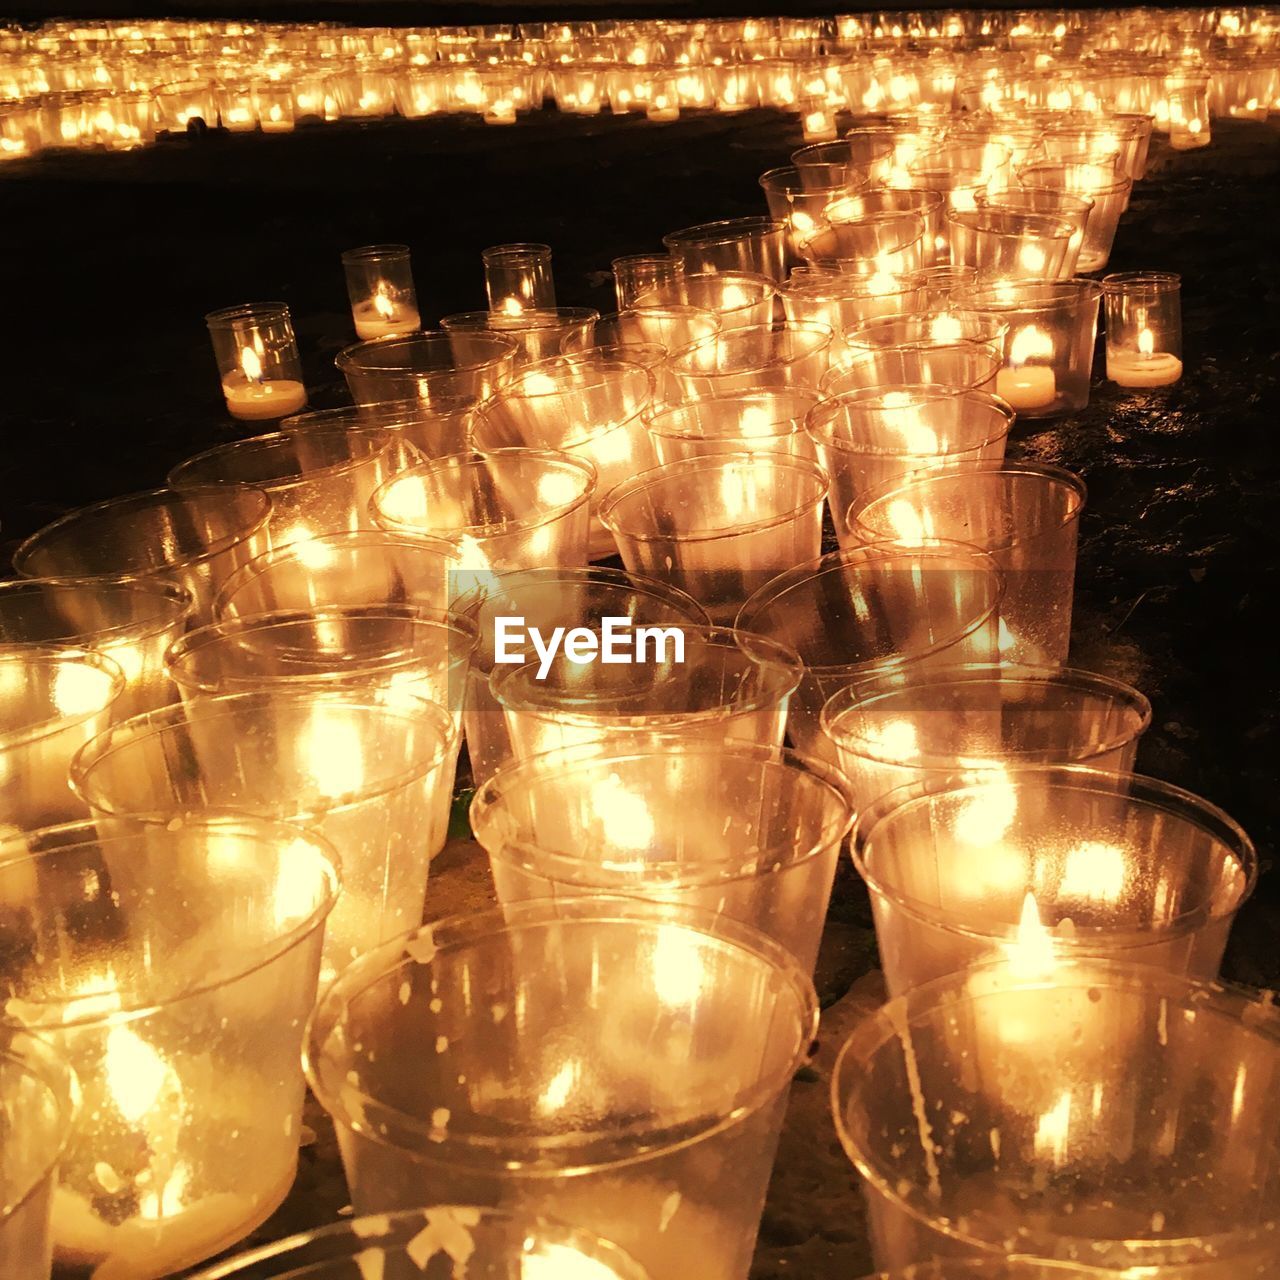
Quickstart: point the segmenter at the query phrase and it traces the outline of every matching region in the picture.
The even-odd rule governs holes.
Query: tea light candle
[[[1054,353],[1052,339],[1041,329],[1032,324],[1021,329],[1010,345],[1010,364],[998,372],[995,393],[1017,411],[1043,408],[1053,403],[1057,394],[1056,378],[1053,369],[1046,365],[1030,365],[1025,362],[1032,358],[1052,359]]]
[[[239,371],[229,374],[221,382],[228,409],[234,417],[244,420],[264,420],[281,418],[298,411],[306,406],[307,394],[302,382],[290,379],[268,379],[264,377],[261,358],[254,348],[246,347],[241,350]]]
[[[1149,329],[1143,329],[1139,339],[1139,349],[1135,352],[1124,350],[1108,350],[1106,364],[1108,379],[1123,387],[1137,388],[1166,386],[1179,381],[1183,368],[1182,361],[1171,353],[1154,351],[1154,339]]]
[[[370,299],[353,307],[353,319],[358,337],[363,341],[415,331],[421,327],[420,315],[415,304],[400,304],[393,300],[384,289],[380,288]]]
[[[1103,287],[1106,306],[1106,371],[1108,379],[1120,386],[1130,388],[1150,388],[1170,385],[1178,381],[1182,373],[1181,340],[1180,278],[1174,273],[1143,271],[1111,274],[1103,279]]]

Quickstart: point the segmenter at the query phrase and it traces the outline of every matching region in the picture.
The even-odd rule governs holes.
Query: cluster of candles
[[[488,305],[424,331],[404,246],[373,246],[343,255],[358,341],[337,356],[354,405],[309,413],[287,306],[237,306],[207,318],[230,413],[277,427],[180,461],[165,487],[76,510],[25,540],[0,595],[0,1258],[5,1277],[149,1280],[207,1260],[265,1221],[292,1185],[306,1084],[334,1120],[357,1219],[208,1269],[216,1277],[503,1274],[534,1280],[745,1280],[791,1081],[819,1025],[812,975],[838,857],[847,843],[871,894],[889,1002],[852,1030],[834,1074],[835,1128],[865,1182],[877,1266],[937,1262],[929,1276],[1264,1278],[1278,1266],[1280,1022],[1264,1002],[1213,985],[1231,922],[1258,874],[1249,836],[1208,801],[1131,771],[1152,710],[1138,689],[1066,665],[1083,482],[1062,468],[1005,457],[1014,418],[1073,413],[1087,402],[1100,300],[1106,299],[1108,377],[1143,394],[1181,376],[1178,278],[1151,272],[1096,279],[1147,148],[1149,117],[1026,111],[928,123],[922,114],[861,127],[761,177],[767,214],[670,232],[663,253],[615,260],[618,313],[559,306],[546,245],[498,245],[483,255]],[[500,908],[422,925],[464,739],[476,792],[470,813]],[[839,548],[821,553],[825,508]]]
[[[208,23],[165,21],[88,26],[56,21],[34,31],[0,31],[0,160],[27,157],[49,148],[130,149],[196,126],[276,132],[319,121],[466,113],[505,125],[550,99],[561,113],[638,112],[663,122],[691,110],[740,111],[757,105],[796,111],[812,138],[834,136],[837,112],[1036,107],[1143,111],[1190,145],[1209,130],[1210,113],[1260,119],[1280,106],[1280,18],[1270,9],[1015,13],[973,11],[707,22],[625,21],[458,28],[372,29],[309,24]]]

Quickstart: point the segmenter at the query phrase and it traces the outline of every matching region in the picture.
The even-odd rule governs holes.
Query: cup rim
[[[79,1079],[68,1063],[43,1037],[20,1025],[5,1025],[6,1039],[0,1047],[0,1058],[16,1065],[27,1075],[36,1080],[48,1091],[57,1111],[57,1120],[52,1135],[52,1151],[41,1165],[5,1204],[0,1205],[0,1228],[22,1210],[41,1186],[54,1175],[69,1141],[81,1101]]]
[[[985,928],[954,918],[955,914],[903,893],[870,869],[865,850],[877,827],[938,796],[980,790],[998,779],[1015,787],[1024,782],[1043,782],[1050,789],[1115,795],[1145,809],[1159,809],[1201,829],[1230,851],[1243,878],[1238,895],[1230,902],[1205,901],[1154,926],[1116,925],[1077,926],[1071,937],[1054,936],[1054,945],[1071,954],[1103,943],[1117,949],[1138,948],[1160,940],[1175,939],[1222,920],[1231,920],[1254,893],[1259,872],[1257,849],[1242,827],[1219,807],[1189,791],[1138,773],[1119,774],[1079,764],[1022,764],[1000,770],[992,768],[956,769],[893,789],[864,808],[857,817],[849,845],[854,866],[871,891],[892,902],[896,909],[945,932],[984,942],[1014,939],[1017,923]]]
[[[1149,270],[1138,270],[1110,273],[1102,277],[1101,283],[1104,294],[1110,296],[1132,293],[1153,294],[1179,293],[1181,285],[1181,274],[1173,272]]]
[[[41,548],[52,540],[56,543],[66,532],[104,515],[113,518],[125,511],[163,509],[205,498],[225,505],[229,500],[260,499],[258,512],[235,530],[215,539],[202,550],[170,560],[151,569],[125,569],[112,573],[76,575],[81,581],[94,578],[115,580],[124,577],[168,579],[169,574],[193,566],[204,564],[247,542],[266,527],[272,513],[271,497],[260,487],[248,485],[193,485],[179,489],[169,486],[122,495],[77,508],[44,526],[27,537],[12,554],[14,570],[24,577],[57,576],[27,573],[24,567]]]
[[[1002,541],[994,550],[1005,551],[1079,522],[1087,503],[1087,484],[1081,476],[1059,465],[1029,460],[1014,459],[976,463],[960,474],[971,481],[976,476],[999,475],[1023,475],[1043,478],[1067,490],[1073,501],[1057,523],[1037,527],[1024,536]],[[850,528],[857,527],[872,541],[884,541],[888,536],[862,522],[861,516],[873,505],[883,501],[893,494],[939,483],[942,472],[935,475],[920,475],[906,479],[900,475],[867,490],[852,504],[848,514]]]
[[[369,262],[383,259],[410,258],[410,248],[407,244],[379,243],[356,247],[342,252],[340,258],[343,265]]]
[[[463,373],[494,368],[516,353],[516,344],[501,334],[485,330],[468,334],[469,342],[492,343],[491,356],[424,370],[414,370],[400,365],[371,363],[369,359],[395,346],[446,347],[452,352],[453,335],[442,329],[396,334],[353,343],[341,349],[334,358],[335,366],[345,375],[349,368],[358,373],[399,375],[407,377],[422,378]]]
[[[947,974],[904,992],[861,1020],[841,1044],[832,1073],[829,1097],[837,1136],[848,1159],[868,1185],[915,1222],[962,1245],[1007,1257],[1007,1250],[996,1243],[963,1233],[953,1221],[930,1214],[911,1185],[902,1193],[900,1183],[870,1159],[847,1124],[846,1097],[866,1079],[865,1066],[887,1041],[909,1031],[913,1023],[951,1005],[972,1005],[975,979],[985,980],[994,994],[1104,987],[1109,990],[1139,993],[1163,989],[1161,998],[1210,1009],[1247,1027],[1253,1036],[1280,1041],[1280,1029],[1269,1006],[1221,983],[1172,974],[1148,965],[1083,959],[1058,965],[1051,979],[1031,979],[1009,976],[1006,964],[998,961]],[[1204,1237],[1210,1240],[1254,1239],[1273,1233],[1278,1220]],[[1033,1241],[1024,1238],[1022,1256],[1038,1262]],[[1158,1248],[1167,1248],[1173,1239],[1149,1241]],[[1250,1006],[1262,1011],[1250,1017]],[[1131,1265],[1142,1267],[1142,1261],[1136,1258]]]
[[[881,753],[866,745],[866,739],[839,729],[840,718],[870,703],[891,699],[895,694],[913,692],[924,686],[955,686],[993,684],[1026,687],[1060,685],[1103,697],[1109,697],[1137,717],[1136,727],[1117,732],[1084,755],[1073,756],[1069,763],[1081,764],[1119,749],[1141,737],[1151,725],[1152,709],[1149,699],[1137,688],[1117,679],[1078,667],[976,662],[934,665],[920,670],[874,674],[831,695],[820,712],[820,725],[839,749],[871,762],[921,771],[959,772],[953,754],[933,755],[928,752],[915,753],[909,761]],[[982,753],[966,754],[965,769],[981,770],[989,757],[992,766],[1007,761],[1018,766],[1020,759],[1038,754],[1014,749],[1002,749],[988,757]],[[1023,763],[1052,763],[1028,758]]]
[[[237,811],[214,809],[170,816],[178,821],[178,829],[205,830],[234,834],[258,841],[287,839],[291,848],[305,844],[314,855],[321,885],[320,900],[310,913],[282,935],[256,948],[252,963],[230,967],[226,973],[206,971],[201,979],[163,998],[127,1004],[122,990],[120,1009],[90,1012],[68,1020],[26,1022],[33,1033],[81,1028],[97,1024],[126,1025],[180,1003],[232,985],[264,969],[287,954],[323,924],[338,899],[341,888],[341,862],[328,840],[318,832],[297,824],[253,816]],[[54,859],[84,848],[131,840],[127,835],[100,834],[94,818],[34,829],[10,838],[28,845],[21,858]],[[54,1012],[86,997],[80,996],[53,1001],[22,1000],[23,1014],[37,1008]],[[0,874],[20,860],[0,856]],[[41,851],[31,847],[41,838],[55,842]]]
[[[202,695],[241,691],[269,686],[280,689],[349,687],[351,680],[379,677],[392,677],[400,671],[412,670],[421,659],[409,648],[341,669],[317,670],[306,673],[232,679],[227,683],[213,683],[195,678],[189,670],[178,674],[180,660],[229,638],[235,632],[251,633],[298,623],[339,619],[392,619],[407,623],[415,633],[441,627],[455,635],[450,644],[447,669],[451,674],[458,665],[468,665],[479,639],[478,626],[468,617],[451,609],[436,609],[408,604],[381,603],[362,605],[322,605],[312,609],[285,609],[247,615],[233,615],[189,630],[172,642],[165,656],[165,670],[178,688]]]
[[[195,601],[191,592],[177,583],[162,578],[123,574],[116,577],[82,577],[53,575],[46,577],[18,578],[0,582],[0,615],[6,598],[42,594],[47,590],[58,591],[63,589],[110,593],[125,592],[138,597],[148,597],[156,601],[156,611],[140,619],[111,626],[68,633],[64,640],[79,642],[80,647],[92,648],[115,639],[145,640],[159,634],[174,625],[182,625],[194,611]],[[3,635],[3,620],[0,616],[0,646],[5,647],[33,644],[41,646],[62,644],[63,638],[33,641],[18,640]]]
[[[925,547],[910,547],[884,540],[836,550],[786,571],[756,590],[740,608],[734,623],[735,628],[767,635],[752,625],[764,611],[773,609],[784,596],[836,570],[863,563],[876,564],[895,559],[903,560],[936,559],[954,562],[963,559],[967,570],[983,570],[993,586],[990,598],[978,614],[919,650],[848,662],[814,664],[801,657],[806,676],[842,672],[856,679],[859,673],[897,670],[956,645],[989,623],[996,615],[1005,594],[1004,576],[990,554],[970,544],[939,539]]]
[[[674,256],[678,248],[706,248],[745,240],[752,236],[781,237],[786,231],[786,223],[765,214],[715,219],[706,222],[689,225],[663,235],[662,242]]]
[[[1042,314],[1066,307],[1074,308],[1098,302],[1103,292],[1100,281],[1077,276],[1069,279],[1050,281],[1012,281],[995,284],[977,282],[960,288],[952,300],[957,310],[1016,315]],[[1001,291],[1015,289],[1021,297],[1004,300],[998,296]]]
[[[353,708],[416,724],[425,722],[440,738],[428,760],[405,764],[400,770],[363,787],[340,803],[323,805],[324,817],[344,813],[400,789],[424,777],[442,764],[457,735],[446,709],[424,698],[416,701],[412,712],[392,705],[373,694],[343,689],[328,693],[319,704],[306,690],[261,688],[204,695],[185,703],[181,702],[131,717],[111,726],[82,746],[73,758],[68,772],[71,790],[95,813],[154,825],[168,823],[175,814],[199,814],[203,810],[188,810],[176,799],[147,810],[111,807],[89,784],[90,775],[102,761],[138,742],[178,730],[189,723],[189,711],[208,723],[212,717],[224,718],[232,701],[244,705],[254,702],[288,705],[292,708]],[[299,802],[296,811],[284,817],[246,813],[251,817],[287,824],[307,825],[320,811],[303,808]]]
[[[287,303],[277,300],[237,304],[213,310],[205,315],[206,325],[211,329],[232,329],[237,321],[247,321],[261,324],[283,322],[291,325],[291,314]]]
[[[806,418],[806,431],[820,448],[832,448],[853,456],[925,457],[948,456],[976,452],[1008,437],[1016,417],[1014,410],[996,395],[974,388],[948,388],[935,383],[891,387],[880,385],[842,392],[820,400]],[[915,403],[963,400],[990,410],[993,425],[991,431],[980,439],[943,453],[914,454],[902,449],[872,447],[870,440],[865,446],[841,439],[833,428],[836,415],[842,410],[859,402],[880,399],[891,392],[924,392]],[[855,503],[860,510],[865,504],[862,499],[878,491],[874,488]],[[878,534],[870,541],[893,541],[887,537]],[[896,486],[901,484],[902,476],[886,483]]]
[[[755,865],[747,867],[739,857],[644,861],[640,879],[631,886],[679,890],[729,884],[782,874],[822,857],[834,847],[839,848],[852,829],[856,813],[845,776],[817,758],[790,748],[735,741],[718,744],[683,741],[675,734],[667,743],[645,747],[591,746],[554,750],[505,763],[475,791],[469,810],[473,832],[489,857],[562,883],[601,893],[625,893],[623,886],[592,883],[589,873],[610,868],[596,856],[549,849],[525,835],[486,846],[481,830],[506,827],[504,834],[511,836],[510,824],[502,818],[502,797],[492,794],[519,782],[557,783],[584,765],[613,768],[635,761],[669,759],[674,749],[684,756],[705,756],[755,762],[763,772],[791,774],[824,789],[843,810],[843,817],[833,815],[820,832],[803,848],[787,847],[784,840],[768,849],[754,849]],[[486,822],[487,811],[495,816]]]
[[[823,404],[830,405],[837,401],[847,405],[844,396],[870,400],[896,393],[917,394],[917,402],[947,398],[944,393],[926,397],[917,393],[929,391],[962,395],[991,395],[992,400],[1001,398],[983,390],[995,382],[1004,362],[1003,340],[980,341],[962,338],[951,342],[905,344],[899,347],[849,348],[850,356],[846,363],[832,367],[822,379]],[[896,378],[840,388],[860,369],[875,370],[878,362],[897,352],[902,359],[907,353],[922,355],[927,353],[948,354],[976,364],[981,377],[976,381],[953,384],[920,381],[900,382]],[[964,377],[971,380],[975,375],[971,372]],[[814,412],[815,422],[822,416]]]
[[[457,470],[475,471],[491,460],[518,467],[526,463],[545,463],[544,475],[558,468],[559,474],[571,473],[580,483],[581,491],[571,498],[548,507],[536,507],[523,516],[515,514],[504,520],[454,526],[445,533],[436,527],[422,532],[450,543],[455,536],[490,537],[540,528],[565,518],[592,500],[599,475],[589,459],[565,451],[515,446],[444,455],[396,472],[379,486],[369,498],[369,510],[377,524],[389,532],[411,534],[416,526],[406,524],[386,514],[381,507],[389,491],[402,481]]]
[[[1069,240],[1074,233],[1074,229],[1066,220],[1044,212],[1009,208],[998,205],[983,204],[972,210],[948,209],[947,216],[949,223],[977,232],[1014,235],[1020,238],[1052,241]],[[1020,231],[1006,231],[984,224],[1001,218],[1020,219],[1024,225]]]
[[[278,1239],[215,1262],[191,1275],[191,1280],[249,1280],[253,1277],[269,1277],[273,1280],[283,1280],[300,1275],[295,1266],[304,1265],[303,1275],[312,1270],[305,1257],[290,1263],[290,1254],[325,1241],[350,1241],[357,1250],[386,1248],[390,1238],[420,1231],[429,1221],[428,1214],[447,1215],[469,1227],[463,1216],[476,1215],[476,1225],[485,1220],[499,1220],[574,1249],[593,1260],[602,1259],[616,1280],[649,1280],[636,1261],[618,1245],[592,1232],[543,1215],[453,1203],[437,1203],[413,1209],[350,1218]],[[342,1254],[339,1248],[326,1249],[319,1263],[350,1261],[356,1254]],[[287,1263],[288,1271],[277,1269]]]
[[[105,701],[88,709],[64,713],[57,711],[50,717],[0,731],[0,755],[14,750],[28,748],[59,734],[89,723],[98,717],[108,714],[127,688],[126,677],[119,663],[106,654],[94,649],[56,645],[19,644],[0,647],[0,668],[11,663],[27,671],[34,667],[56,671],[65,666],[75,665],[94,669],[107,678]]]
[[[227,577],[213,602],[212,617],[220,621],[239,614],[227,614],[227,607],[246,586],[264,575],[278,564],[293,561],[301,562],[301,547],[315,545],[333,546],[344,545],[358,546],[364,544],[385,550],[424,550],[438,555],[456,565],[461,560],[455,544],[424,534],[395,533],[377,529],[360,529],[333,532],[298,542],[290,542],[263,552],[240,565]]]
[[[646,429],[653,435],[661,439],[702,442],[741,441],[746,452],[753,452],[751,442],[773,442],[804,434],[804,418],[820,398],[818,392],[808,388],[794,387],[774,388],[759,386],[742,392],[727,392],[675,405],[668,404],[649,410],[644,419]],[[768,425],[771,429],[789,423],[787,431],[774,430],[757,435],[713,435],[686,429],[676,429],[663,419],[677,420],[681,416],[708,406],[734,404],[750,408],[752,403],[766,403],[774,397],[792,397],[805,403],[799,413],[791,416],[771,417]]]
[[[694,377],[710,379],[740,378],[753,375],[762,375],[771,369],[790,368],[805,360],[822,354],[829,349],[834,339],[834,331],[831,326],[814,321],[775,321],[764,324],[732,327],[709,335],[670,353],[667,366],[676,377]],[[682,367],[694,353],[724,342],[733,343],[745,340],[748,335],[759,335],[796,334],[808,339],[807,348],[781,359],[765,356],[740,368],[701,370]]]
[[[304,1037],[303,1068],[309,1087],[337,1124],[418,1164],[435,1163],[468,1167],[467,1156],[482,1161],[510,1149],[510,1140],[457,1132],[452,1126],[443,1142],[430,1123],[392,1107],[349,1085],[346,1092],[357,1097],[361,1114],[356,1117],[328,1087],[323,1070],[325,1051],[331,1035],[323,1025],[341,1026],[347,1000],[408,963],[431,963],[440,950],[480,945],[504,934],[578,923],[632,924],[654,929],[677,927],[772,966],[796,999],[798,1031],[796,1046],[787,1065],[748,1089],[739,1103],[695,1133],[667,1140],[654,1125],[634,1124],[628,1133],[583,1139],[582,1131],[538,1144],[541,1152],[580,1153],[576,1161],[564,1165],[510,1157],[501,1162],[502,1176],[560,1177],[634,1165],[693,1146],[737,1126],[778,1096],[806,1059],[818,1025],[818,1003],[814,985],[796,957],[773,938],[747,925],[708,911],[594,893],[567,900],[535,900],[447,918],[400,936],[355,960],[325,991],[309,1017]],[[419,1141],[413,1148],[393,1143],[388,1134],[366,1120],[371,1108]],[[614,1157],[593,1148],[614,1144],[621,1135],[633,1139],[626,1154]]]
[[[492,699],[501,707],[541,720],[591,729],[626,730],[648,733],[678,733],[685,729],[753,715],[778,704],[795,692],[804,676],[804,664],[793,649],[774,638],[734,626],[681,622],[668,624],[686,633],[692,632],[718,648],[735,647],[759,667],[769,664],[776,688],[761,690],[745,700],[720,704],[701,712],[636,712],[592,713],[574,708],[570,702],[562,706],[530,698],[517,681],[539,662],[534,660],[503,668],[496,662],[488,680]]]
[[[393,446],[402,442],[402,437],[396,429],[372,423],[366,425],[352,424],[342,427],[327,423],[274,431],[224,442],[183,459],[169,470],[165,479],[171,488],[183,491],[195,487],[257,488],[268,494],[284,492],[355,471],[384,457]],[[377,446],[369,453],[356,455],[291,475],[246,481],[223,478],[199,479],[193,485],[186,482],[185,475],[206,465],[210,460],[233,457],[272,456],[280,449],[292,445],[297,437],[313,434],[339,437],[366,436]]]
[[[753,453],[743,449],[682,459],[647,469],[617,484],[601,498],[597,515],[601,522],[614,536],[631,542],[697,544],[721,541],[760,533],[794,523],[815,507],[820,509],[829,489],[829,480],[824,470],[809,459],[768,450]],[[686,534],[665,534],[660,532],[625,528],[617,513],[620,504],[629,502],[645,491],[680,480],[686,473],[726,469],[745,467],[755,471],[762,467],[785,473],[790,472],[811,483],[814,492],[781,512],[764,518],[742,519],[722,527],[698,529]]]

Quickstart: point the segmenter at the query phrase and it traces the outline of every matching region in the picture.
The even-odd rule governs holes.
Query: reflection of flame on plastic
[[[740,285],[731,283],[724,286],[721,293],[721,305],[724,309],[729,310],[746,306],[750,300]]]
[[[642,797],[627,789],[616,773],[592,786],[590,805],[595,813],[606,844],[618,849],[645,850],[652,845],[655,834],[655,825],[647,803]],[[637,864],[638,870],[644,864]]]
[[[76,717],[102,710],[106,704],[106,696],[111,684],[111,676],[106,672],[78,661],[70,661],[59,664],[55,671],[52,690],[53,700],[60,714],[69,717]]]
[[[957,343],[963,339],[963,328],[958,317],[948,313],[942,313],[931,318],[929,325],[929,335],[932,342],[943,344]]]
[[[305,524],[300,523],[294,526],[282,537],[280,546],[288,545],[300,563],[309,570],[321,570],[329,567],[335,562],[335,554],[331,547],[318,539],[316,534]]]
[[[1063,1091],[1053,1108],[1038,1116],[1034,1142],[1036,1156],[1051,1158],[1055,1166],[1060,1165],[1065,1157],[1069,1137],[1072,1102],[1071,1091]]]
[[[973,775],[974,783],[971,793],[963,802],[955,821],[956,838],[963,843],[977,845],[997,843],[1006,834],[1016,817],[1018,803],[1016,790],[1004,767],[999,764],[977,770]]]
[[[302,732],[299,743],[304,773],[324,798],[333,799],[349,795],[361,789],[365,773],[363,749],[358,728],[349,718],[345,708],[328,707],[318,703],[311,711],[310,723]]]
[[[919,744],[915,727],[910,721],[895,719],[872,727],[864,738],[865,747],[875,758],[902,764],[912,764],[919,758]]]
[[[1054,355],[1054,344],[1051,336],[1036,325],[1032,324],[1022,327],[1012,341],[1009,350],[1009,366],[1020,367],[1032,359],[1052,359]]]
[[[560,472],[552,472],[539,477],[536,488],[539,503],[549,507],[558,507],[571,503],[579,496],[581,489],[574,476]]]
[[[887,518],[896,540],[912,545],[922,544],[928,536],[930,531],[927,511],[922,516],[913,503],[906,499],[895,499],[888,505]]]
[[[573,1094],[582,1073],[582,1064],[577,1058],[570,1058],[565,1060],[558,1071],[548,1082],[538,1099],[538,1109],[545,1114],[554,1114],[563,1109]]]
[[[665,1005],[692,1005],[696,1002],[708,977],[702,956],[699,936],[678,928],[661,927],[652,954],[652,974],[655,993]]]
[[[1059,891],[1060,895],[1105,903],[1118,903],[1123,895],[1127,877],[1127,865],[1124,851],[1115,845],[1100,840],[1087,840],[1073,848],[1065,857]]]

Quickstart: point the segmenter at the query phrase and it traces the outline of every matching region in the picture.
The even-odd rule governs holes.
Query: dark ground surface
[[[172,462],[242,432],[225,416],[202,315],[216,306],[281,297],[292,305],[314,406],[345,398],[331,358],[352,336],[338,253],[357,244],[402,240],[412,246],[423,319],[484,305],[479,250],[506,240],[552,243],[560,302],[612,309],[610,258],[657,247],[664,231],[706,219],[764,210],[756,176],[800,143],[796,122],[771,112],[656,126],[630,119],[560,119],[550,112],[504,130],[463,119],[318,128],[283,137],[234,136],[175,141],[133,155],[48,157],[0,168],[7,247],[0,264],[6,321],[0,545],[5,561],[18,539],[73,506],[161,482]],[[1260,985],[1280,982],[1280,876],[1270,870],[1280,819],[1280,678],[1274,622],[1280,563],[1276,517],[1280,375],[1277,311],[1280,132],[1259,124],[1215,123],[1213,147],[1185,155],[1154,148],[1152,171],[1122,222],[1110,269],[1170,269],[1183,274],[1186,376],[1176,389],[1126,396],[1099,382],[1087,413],[1046,426],[1018,426],[1010,453],[1062,463],[1085,477],[1090,493],[1079,553],[1074,660],[1138,684],[1156,706],[1139,768],[1211,798],[1240,821],[1256,840],[1265,867],[1257,895],[1241,914],[1228,955],[1227,976]],[[753,1280],[848,1280],[868,1269],[860,1201],[828,1118],[826,1081],[841,1027],[853,1017],[875,955],[864,896],[849,870],[841,869],[818,978],[827,1008],[819,1063],[796,1084]],[[307,1117],[315,1131],[295,1190],[258,1241],[332,1220],[347,1200],[330,1128],[314,1106]],[[433,871],[431,914],[443,915],[485,899],[489,875],[474,846],[456,842]]]

